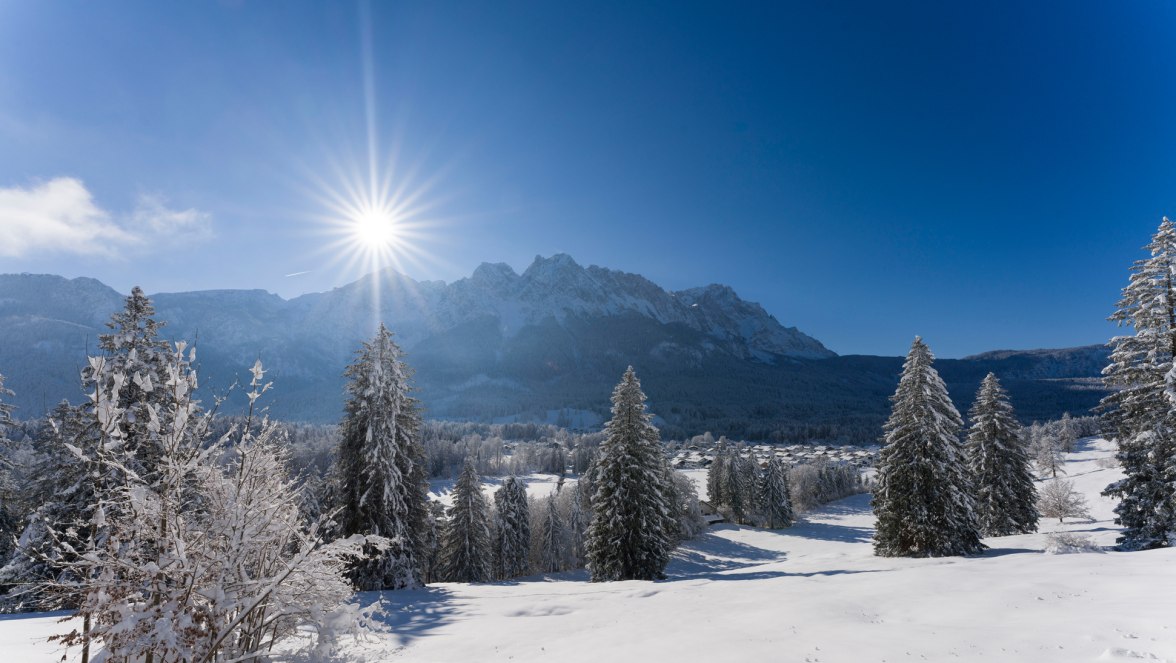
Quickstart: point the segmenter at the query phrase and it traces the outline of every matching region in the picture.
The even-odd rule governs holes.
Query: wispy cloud
[[[211,215],[195,209],[179,210],[170,209],[165,198],[156,194],[140,195],[133,210],[124,214],[114,214],[100,207],[82,181],[75,178],[59,177],[27,187],[0,188],[0,257],[21,257],[46,254],[62,254],[119,258],[154,246],[203,241],[212,237]]]

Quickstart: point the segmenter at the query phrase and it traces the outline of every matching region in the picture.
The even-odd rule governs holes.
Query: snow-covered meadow
[[[872,554],[873,517],[865,494],[824,506],[787,531],[769,531],[721,524],[678,549],[663,582],[588,583],[583,572],[480,585],[438,584],[419,590],[360,595],[363,602],[384,599],[390,635],[382,639],[346,643],[340,660],[481,661],[505,660],[616,661],[812,661],[858,663],[865,661],[1176,661],[1176,549],[1124,553],[1108,551],[1047,555],[1050,531],[1074,532],[1105,548],[1114,544],[1113,502],[1098,493],[1120,473],[1108,463],[1110,443],[1098,439],[1081,441],[1078,452],[1067,454],[1066,472],[1089,503],[1094,522],[1041,522],[1042,533],[984,539],[990,550],[978,557],[926,559],[880,558]],[[58,614],[0,616],[0,659],[6,662],[76,660],[78,651],[63,652],[44,638],[63,627]]]

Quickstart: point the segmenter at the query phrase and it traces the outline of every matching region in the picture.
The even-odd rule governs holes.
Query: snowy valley
[[[384,602],[389,633],[379,639],[345,643],[338,660],[370,662],[392,660],[465,663],[472,660],[651,661],[775,660],[838,663],[929,661],[1030,661],[1068,663],[1076,661],[1176,661],[1176,592],[1176,549],[1127,553],[1110,551],[1119,529],[1113,522],[1113,501],[1098,494],[1122,473],[1111,464],[1113,446],[1104,439],[1086,438],[1065,459],[1065,471],[1088,501],[1092,520],[1042,521],[1040,533],[986,538],[987,552],[968,558],[909,559],[876,557],[871,546],[874,522],[867,495],[853,496],[810,512],[791,529],[772,531],[726,524],[714,526],[676,551],[661,582],[588,583],[584,572],[525,577],[513,581],[474,585],[441,583],[422,589],[362,594],[361,602]],[[8,661],[57,661],[64,652],[43,639],[70,626],[57,614],[0,615],[0,649]],[[1057,550],[1054,533],[1072,533],[1089,541],[1090,549]],[[690,472],[705,499],[705,471]]]

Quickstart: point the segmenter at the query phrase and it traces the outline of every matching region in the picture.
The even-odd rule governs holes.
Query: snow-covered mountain
[[[835,355],[818,341],[793,328],[785,328],[759,305],[742,300],[729,287],[717,285],[671,293],[639,275],[592,266],[584,268],[565,253],[546,258],[538,257],[520,276],[507,264],[482,263],[471,276],[449,284],[434,281],[418,282],[389,270],[327,293],[318,293],[296,298],[289,303],[307,325],[316,326],[316,321],[338,328],[365,329],[371,326],[372,310],[378,300],[379,317],[391,325],[408,349],[432,335],[475,322],[490,321],[504,338],[514,338],[526,328],[551,322],[565,328],[570,320],[630,316],[640,316],[660,325],[681,325],[705,336],[709,345],[740,358],[773,363],[784,357],[822,358]],[[160,295],[160,303],[170,302],[170,296]]]
[[[786,327],[759,305],[742,299],[729,287],[716,284],[672,293],[639,275],[576,263],[569,255],[537,258],[521,275],[505,264],[483,264],[469,277],[454,282],[418,281],[387,270],[333,290],[287,300],[262,290],[224,290],[151,294],[168,337],[197,342],[204,389],[220,393],[260,356],[277,388],[267,395],[275,417],[313,421],[336,421],[342,412],[342,372],[358,346],[383,320],[406,350],[429,417],[483,420],[544,420],[587,428],[607,417],[611,389],[627,365],[634,364],[668,435],[708,430],[755,438],[782,431],[789,435],[840,435],[869,440],[883,417],[901,365],[900,358],[838,356],[794,327]],[[36,417],[62,399],[81,400],[78,373],[110,314],[121,307],[124,295],[92,279],[21,274],[0,276],[0,371],[17,394],[18,417]],[[1008,369],[1012,393],[1032,393],[1039,409],[1027,403],[1023,415],[1041,419],[1067,410],[1078,413],[1097,401],[1100,392],[1091,386],[1098,350],[1083,349],[1036,356],[1016,353],[938,362],[953,394],[965,407],[985,371]]]

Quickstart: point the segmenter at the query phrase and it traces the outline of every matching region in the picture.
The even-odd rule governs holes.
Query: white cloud
[[[140,195],[134,210],[128,214],[116,216],[98,206],[82,181],[74,178],[60,177],[27,187],[0,188],[0,257],[23,257],[42,254],[63,254],[117,258],[155,245],[207,240],[212,236],[211,215],[194,209],[173,210],[166,207],[166,199],[158,195]]]
[[[165,198],[157,194],[143,194],[139,196],[135,210],[131,214],[129,227],[143,234],[156,237],[168,243],[184,243],[194,241],[203,241],[212,238],[211,214],[194,209],[174,210],[167,208]]]

